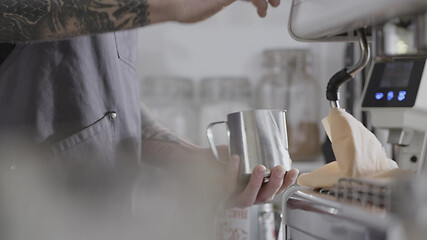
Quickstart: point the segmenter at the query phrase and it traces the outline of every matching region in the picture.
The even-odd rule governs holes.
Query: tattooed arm
[[[0,0],[0,42],[13,42],[33,40],[56,40],[86,34],[92,34],[144,26],[150,23],[158,23],[168,21],[189,22],[196,22],[210,17],[236,0]],[[268,4],[263,0],[250,0],[257,8],[259,16],[265,17]],[[278,6],[281,0],[268,0],[272,6]]]
[[[180,138],[174,133],[170,130],[160,124],[153,116],[149,109],[143,105],[141,109],[142,127],[141,125],[142,154],[145,161],[155,161],[151,164],[157,165],[161,164],[170,165],[170,164],[174,165],[174,162],[185,161],[184,159],[171,162],[167,161],[173,157],[178,157],[180,154],[176,152],[185,151],[192,151],[196,152],[201,149],[201,148],[186,141]],[[162,161],[166,161],[165,163],[159,162],[159,158],[161,162]]]
[[[123,29],[146,25],[149,21],[148,16],[148,5],[146,0],[0,0],[0,41],[5,42],[11,42],[42,39],[53,40],[90,33],[98,33]]]

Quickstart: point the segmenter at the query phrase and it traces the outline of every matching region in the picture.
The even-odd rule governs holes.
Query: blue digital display
[[[398,98],[397,96],[398,101],[403,101],[406,97],[406,91],[399,91]]]
[[[387,94],[387,100],[390,101],[394,98],[394,92],[393,91],[389,91]]]
[[[395,108],[405,108],[414,107],[416,102],[420,85],[422,79],[427,73],[426,66],[427,59],[423,58],[397,58],[390,61],[374,61],[372,67],[367,85],[365,88],[365,94],[362,103],[362,108]]]
[[[384,97],[384,93],[380,92],[378,92],[375,94],[375,98],[378,100],[382,99]]]
[[[380,87],[383,88],[402,88],[407,87],[410,81],[411,72],[414,67],[414,61],[406,61],[404,62],[390,62],[386,63],[382,77],[380,83]]]

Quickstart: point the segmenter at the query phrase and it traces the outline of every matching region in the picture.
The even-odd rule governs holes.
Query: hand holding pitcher
[[[286,171],[291,170],[291,160],[289,156],[287,140],[285,112],[280,110],[252,110],[247,111],[232,113],[227,116],[227,121],[212,123],[207,129],[207,135],[211,149],[217,161],[230,165],[229,168],[237,167],[237,190],[239,198],[256,198],[255,203],[271,200],[275,195],[291,185],[295,181],[298,171],[292,169],[288,175]],[[225,161],[220,158],[215,144],[212,130],[214,126],[220,124],[225,124],[229,135],[230,161]],[[263,185],[266,178],[270,181]],[[240,165],[232,166],[240,161]]]

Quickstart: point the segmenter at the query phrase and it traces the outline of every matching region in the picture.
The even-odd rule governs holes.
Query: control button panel
[[[362,104],[362,107],[412,107],[414,106],[425,64],[425,59],[400,59],[392,62],[376,62],[371,75]]]

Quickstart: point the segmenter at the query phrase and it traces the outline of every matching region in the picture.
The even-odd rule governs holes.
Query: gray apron
[[[139,164],[141,148],[141,118],[138,81],[136,73],[136,31],[124,31],[120,32],[80,37],[64,41],[18,44],[6,60],[0,66],[0,149],[1,177],[0,182],[18,180],[12,174],[8,180],[4,180],[13,168],[19,170],[22,165],[28,166],[26,162],[14,162],[18,159],[7,157],[11,147],[19,153],[30,149],[43,150],[38,160],[31,154],[25,161],[38,161],[33,165],[38,168],[42,162],[43,182],[51,183],[55,190],[64,194],[51,195],[66,206],[56,208],[59,220],[52,223],[64,227],[61,221],[75,226],[70,228],[90,235],[86,222],[79,219],[91,219],[95,215],[99,217],[93,219],[110,219],[104,215],[114,214],[117,219],[128,214],[129,208],[120,206],[129,206],[133,177],[137,172]],[[97,214],[87,214],[87,218],[82,217],[86,211],[73,211],[62,214],[58,213],[80,201],[90,209],[95,205],[99,207]],[[49,194],[40,195],[49,201]],[[13,208],[8,207],[0,211],[8,211]],[[70,201],[70,197],[81,196]],[[80,210],[85,208],[75,204]],[[6,218],[5,223],[14,218]],[[0,231],[5,227],[0,223]],[[30,215],[22,219],[31,219]],[[23,186],[33,183],[30,181]]]
[[[104,159],[101,165],[113,167],[116,163],[118,153],[126,151],[127,158],[138,159],[140,154],[140,118],[139,87],[135,69],[136,47],[136,34],[134,30],[75,38],[70,40],[55,42],[27,44],[18,44],[6,60],[0,67],[0,131],[22,130],[36,143],[51,147],[55,155],[69,155],[87,153],[86,148],[90,148],[91,159]]]

